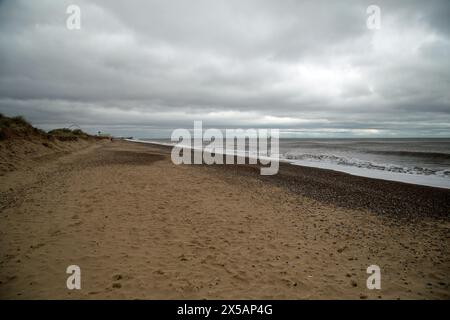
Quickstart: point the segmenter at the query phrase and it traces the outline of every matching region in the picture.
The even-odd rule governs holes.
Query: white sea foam
[[[380,170],[375,170],[362,167],[346,166],[325,162],[301,160],[295,160],[290,163],[296,165],[319,168],[337,171],[347,173],[352,175],[385,180],[401,182],[427,186],[437,187],[450,189],[450,179],[437,175],[428,175],[409,173]]]
[[[294,154],[288,152],[282,156],[288,160],[314,162],[323,162],[334,165],[352,167],[374,170],[386,171],[396,173],[401,173],[419,175],[435,175],[450,179],[450,170],[440,170],[417,166],[412,167],[395,165],[396,164],[382,163],[349,157],[339,156],[331,154]]]

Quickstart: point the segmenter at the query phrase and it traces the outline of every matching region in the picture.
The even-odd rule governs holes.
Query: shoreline
[[[222,169],[226,171],[226,167],[232,167],[235,171],[245,175],[252,176],[266,182],[274,183],[287,189],[320,201],[354,209],[365,209],[384,214],[399,214],[406,215],[408,219],[420,216],[430,216],[446,218],[450,218],[450,189],[442,188],[354,175],[344,172],[328,169],[298,165],[280,161],[280,169],[277,175],[269,176],[260,176],[259,171],[260,165],[239,165],[235,164],[229,165],[211,165],[201,164],[214,170]],[[172,146],[149,142],[133,141],[128,142],[137,144],[150,145],[169,155]],[[311,186],[309,190],[305,185]]]
[[[365,168],[340,166],[335,164],[306,161],[286,159],[287,158],[281,158],[277,160],[281,163],[285,163],[296,166],[307,167],[333,171],[366,178],[397,182],[416,185],[450,190],[450,182],[439,176],[428,176],[424,175],[400,173],[388,171],[388,172],[381,170],[370,170]],[[173,147],[174,145],[169,143],[150,141],[151,140],[128,139],[124,140],[133,143],[151,144],[166,147]],[[218,154],[227,155],[227,153],[223,153],[217,152]],[[191,147],[187,147],[192,150],[198,150]]]

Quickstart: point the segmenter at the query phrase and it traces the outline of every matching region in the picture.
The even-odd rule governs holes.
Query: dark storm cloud
[[[32,1],[0,1],[0,111],[8,115],[23,114],[36,124],[45,128],[75,123],[95,131],[99,125],[113,132],[127,132],[145,135],[148,130],[192,126],[192,120],[203,120],[208,126],[227,127],[276,127],[326,135],[344,131],[350,135],[450,135],[450,28],[447,20],[450,4],[446,1],[264,1]],[[66,8],[71,3],[81,7],[81,30],[71,31],[66,28]],[[368,30],[366,26],[366,7],[376,3],[381,9],[381,30]]]

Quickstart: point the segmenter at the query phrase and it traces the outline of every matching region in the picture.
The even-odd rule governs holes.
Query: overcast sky
[[[145,137],[168,135],[173,128],[192,128],[194,120],[203,120],[206,127],[274,127],[298,136],[340,137],[345,136],[450,136],[450,1],[298,1],[199,0],[191,1],[106,1],[0,0],[0,112],[10,116],[20,114],[39,127],[46,129],[76,124],[91,132],[102,130],[118,135]],[[81,8],[81,30],[70,30],[66,28],[67,8],[72,3]],[[381,30],[371,30],[366,27],[367,6],[377,4],[381,10]]]

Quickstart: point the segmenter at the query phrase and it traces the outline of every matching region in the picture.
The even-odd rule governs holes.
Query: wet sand
[[[170,160],[169,148],[117,141],[110,143],[96,143],[68,153],[50,156],[25,168],[7,172],[1,177],[0,270],[0,299],[52,299],[59,298],[102,299],[313,299],[450,299],[450,191],[363,178],[325,170],[282,165],[277,176],[263,177],[256,166],[238,166],[174,165]],[[74,264],[81,267],[81,290],[67,290],[66,285],[66,267]],[[381,290],[366,289],[367,267],[373,263],[381,268]]]

